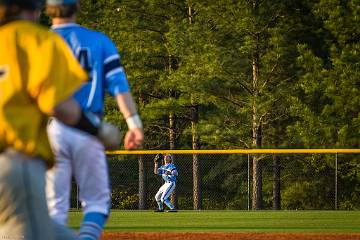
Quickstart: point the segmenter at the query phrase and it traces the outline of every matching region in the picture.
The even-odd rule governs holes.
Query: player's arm
[[[166,170],[166,174],[165,172],[166,175],[178,176],[178,173],[175,167],[174,169],[170,169]]]
[[[51,115],[55,117],[62,122],[68,125],[72,126],[76,125],[80,118],[81,114],[81,110],[79,106],[73,99],[70,98],[60,103],[56,106],[55,106],[50,114]]]
[[[176,168],[174,169],[172,169],[171,173],[173,174],[171,175],[178,176],[178,172]]]
[[[98,137],[107,149],[115,149],[119,147],[120,141],[120,136],[119,132],[117,128],[104,122],[100,122],[100,121],[96,119],[92,119],[91,113],[82,112],[80,107],[76,101],[71,98],[61,102],[55,106],[53,111],[49,113],[59,120],[67,125],[78,129]]]
[[[125,149],[136,149],[141,147],[144,140],[144,136],[142,122],[138,113],[137,112],[136,106],[132,96],[130,92],[126,92],[116,95],[116,100],[120,110],[126,120],[128,127],[128,132],[126,133],[124,141]]]
[[[156,164],[154,166],[154,174],[156,175],[160,175],[165,174],[165,170],[158,166],[160,165]]]
[[[160,171],[159,167],[159,163],[161,156],[158,154],[157,154],[154,159],[153,162],[154,160],[154,171],[153,171],[155,175],[158,175],[159,173],[159,169]]]
[[[157,175],[159,174],[159,165],[156,161],[154,164],[154,174]]]
[[[118,106],[127,123],[129,129],[125,136],[124,143],[126,149],[136,149],[141,147],[144,139],[143,128],[142,122],[137,112],[136,105],[130,92],[124,92],[126,93],[117,94],[116,99]]]

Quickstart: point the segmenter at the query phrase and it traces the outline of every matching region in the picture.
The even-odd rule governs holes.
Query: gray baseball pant
[[[40,158],[33,158],[13,150],[7,150],[0,155],[0,239],[11,239],[15,240],[19,239],[30,240],[57,240],[76,239],[75,234],[70,230],[62,226],[55,223],[50,219],[46,202],[45,191],[45,175],[46,169],[45,164]]]

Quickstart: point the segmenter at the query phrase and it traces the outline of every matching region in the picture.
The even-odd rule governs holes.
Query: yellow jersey
[[[88,77],[87,75],[73,55],[67,44],[57,34],[29,21],[20,20],[8,23],[0,27],[0,152],[7,148],[12,148],[32,156],[44,159],[48,167],[54,166],[54,158],[47,137],[46,128],[48,117],[56,105],[70,97],[81,85]]]

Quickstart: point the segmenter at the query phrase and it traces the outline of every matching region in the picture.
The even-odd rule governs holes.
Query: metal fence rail
[[[157,153],[163,154],[168,153],[174,154],[174,159],[178,169],[179,175],[175,194],[172,199],[179,209],[224,209],[251,210],[253,183],[253,163],[255,155],[261,165],[262,195],[262,209],[285,209],[352,210],[360,209],[360,162],[359,157],[360,149],[240,149],[236,150],[161,150],[121,151],[107,152],[112,189],[112,209],[156,209],[154,195],[162,184],[162,180],[153,174],[153,159]],[[76,185],[74,183],[72,198],[72,208],[79,208]],[[198,176],[194,177],[193,165],[194,155],[199,163]],[[198,193],[194,194],[194,181],[196,177],[200,178]],[[199,197],[200,204],[195,202],[195,197]]]

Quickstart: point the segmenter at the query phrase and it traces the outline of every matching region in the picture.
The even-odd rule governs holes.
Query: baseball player
[[[51,168],[54,164],[54,159],[47,136],[46,129],[48,116],[55,116],[64,123],[90,133],[100,138],[105,137],[101,123],[92,121],[91,116],[82,112],[78,104],[73,100],[69,98],[80,85],[89,77],[76,60],[66,44],[59,36],[34,23],[37,18],[41,1],[35,0],[0,0],[0,164],[0,239],[52,240],[76,239],[75,234],[68,229],[52,222],[49,216],[45,194],[45,176],[46,168]],[[119,141],[111,143],[115,146]]]
[[[79,239],[99,239],[109,214],[111,197],[109,177],[103,144],[92,136],[72,129],[56,120],[49,124],[48,133],[57,161],[54,169],[47,173],[47,193],[50,215],[56,222],[66,225],[70,201],[71,179],[73,174],[79,187],[79,195],[82,205],[84,215],[79,234]],[[105,91],[115,97],[121,112],[126,120],[129,129],[125,136],[124,143],[126,149],[135,149],[141,147],[143,140],[143,130],[141,121],[131,94],[124,70],[120,63],[120,56],[115,45],[105,34],[91,30],[76,24],[76,13],[79,7],[78,0],[47,0],[46,14],[52,18],[52,30],[61,35],[68,44],[70,48],[90,77],[89,81],[73,95],[84,111],[89,111],[102,120],[103,115]]]
[[[158,205],[158,210],[154,211],[157,212],[164,212],[164,203],[168,206],[170,210],[167,211],[170,212],[177,212],[177,211],[174,206],[170,201],[169,198],[170,194],[174,191],[176,184],[176,179],[178,175],[178,172],[175,165],[172,163],[173,157],[171,154],[167,154],[165,155],[164,156],[164,165],[163,165],[159,167],[158,158],[159,160],[159,155],[156,156],[154,160],[154,174],[157,175],[162,176],[162,177],[165,182],[160,188],[156,194],[155,199]]]

